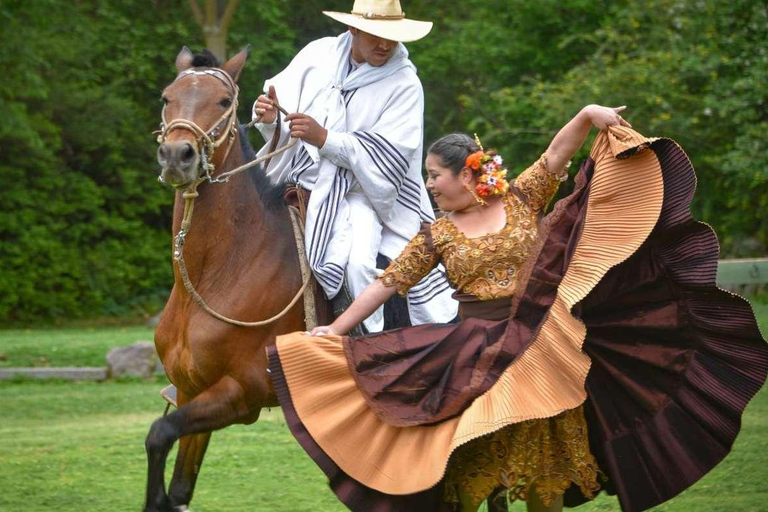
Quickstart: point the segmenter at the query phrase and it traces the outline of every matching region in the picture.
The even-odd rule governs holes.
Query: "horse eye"
[[[220,105],[225,108],[228,108],[230,105],[231,107],[232,102],[231,100],[227,98],[220,101]]]

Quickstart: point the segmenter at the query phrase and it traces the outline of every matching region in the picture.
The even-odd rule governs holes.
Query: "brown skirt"
[[[292,433],[328,476],[334,493],[352,510],[400,511],[445,509],[446,468],[464,446],[471,460],[474,440],[505,436],[529,420],[552,418],[583,405],[592,453],[607,477],[602,488],[617,493],[624,511],[643,510],[671,498],[699,479],[727,454],[739,430],[742,410],[766,380],[768,351],[747,301],[715,288],[718,245],[712,229],[692,219],[689,208],[695,185],[693,170],[683,150],[669,139],[647,139],[626,128],[614,127],[600,135],[578,177],[576,195],[556,204],[554,214],[570,205],[583,205],[569,230],[553,221],[529,271],[528,287],[511,304],[509,320],[501,323],[469,319],[457,327],[419,326],[395,335],[401,345],[384,343],[393,332],[358,339],[314,338],[298,333],[280,337],[269,353],[273,383]],[[575,504],[590,496],[582,492],[566,491],[566,504]],[[465,361],[449,373],[440,363],[456,356]],[[446,341],[442,334],[460,333],[470,325],[475,334]],[[431,363],[421,373],[419,359]]]

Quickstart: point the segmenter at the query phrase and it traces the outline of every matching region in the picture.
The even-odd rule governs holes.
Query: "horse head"
[[[175,80],[165,88],[162,94],[163,108],[161,130],[158,140],[159,146],[157,156],[161,169],[159,180],[177,188],[184,188],[210,177],[214,167],[214,152],[224,144],[227,155],[237,135],[237,116],[238,90],[237,81],[248,55],[247,47],[220,67],[214,56],[206,51],[196,56],[185,46],[178,55],[175,63],[178,74]]]

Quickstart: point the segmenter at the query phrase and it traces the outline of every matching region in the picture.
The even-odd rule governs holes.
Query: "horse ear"
[[[176,68],[178,73],[191,67],[194,58],[194,54],[184,45],[180,52],[177,56],[175,63]]]
[[[237,81],[250,51],[250,44],[242,50],[223,65],[220,67],[225,71],[236,81]]]

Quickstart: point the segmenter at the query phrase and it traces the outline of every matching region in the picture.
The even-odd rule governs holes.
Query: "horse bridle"
[[[210,130],[205,131],[196,123],[188,119],[178,118],[168,123],[165,116],[165,105],[162,111],[162,122],[157,140],[158,144],[163,144],[172,131],[178,129],[184,129],[192,132],[195,136],[198,152],[200,156],[200,171],[197,176],[197,180],[207,180],[213,182],[219,181],[210,174],[216,169],[212,161],[213,155],[216,149],[223,144],[225,140],[229,139],[229,144],[225,155],[222,161],[226,160],[234,142],[237,125],[237,113],[239,90],[237,85],[228,73],[221,69],[217,68],[200,69],[193,68],[181,72],[174,81],[174,83],[190,75],[208,75],[216,78],[225,84],[233,95],[232,102],[226,111],[214,123]],[[159,181],[163,182],[162,177],[158,177]]]
[[[200,169],[195,180],[188,184],[183,194],[185,205],[180,229],[175,237],[173,259],[177,262],[182,280],[192,299],[204,310],[216,318],[227,323],[243,327],[257,327],[269,324],[281,318],[295,305],[306,289],[310,281],[311,272],[302,266],[303,284],[289,304],[279,313],[268,319],[255,322],[245,322],[228,318],[210,308],[194,287],[189,277],[183,254],[186,235],[190,231],[195,198],[198,197],[197,187],[206,180],[212,183],[227,183],[231,176],[265,161],[269,162],[272,157],[287,150],[297,142],[295,138],[281,148],[276,149],[281,130],[279,125],[280,113],[287,115],[286,111],[275,102],[273,104],[278,112],[277,117],[278,125],[275,131],[269,153],[216,177],[210,174],[216,169],[212,161],[214,152],[229,138],[229,144],[221,162],[225,162],[232,148],[237,131],[237,112],[239,88],[228,72],[218,68],[188,69],[178,75],[173,83],[190,75],[208,75],[217,78],[230,88],[233,95],[232,103],[229,107],[207,132],[198,125],[189,119],[178,118],[168,123],[165,117],[165,106],[161,113],[162,122],[157,140],[158,144],[164,143],[172,130],[183,129],[190,131],[195,135],[198,153],[200,154]],[[289,208],[294,228],[300,222],[295,212]],[[158,176],[158,181],[163,182],[162,176]],[[250,122],[247,127],[253,126],[254,122]],[[304,241],[297,238],[297,244]],[[302,248],[297,247],[301,256]]]

